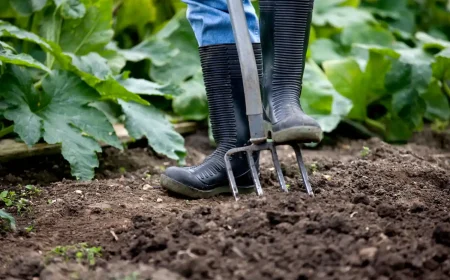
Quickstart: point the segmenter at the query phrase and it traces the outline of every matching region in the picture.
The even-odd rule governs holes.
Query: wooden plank
[[[25,143],[15,141],[14,139],[4,139],[0,141],[0,162],[5,162],[14,159],[26,158],[34,156],[43,155],[51,155],[60,153],[62,147],[58,144],[52,145],[44,143],[38,143],[32,147],[28,147]],[[174,127],[177,132],[181,134],[186,134],[195,132],[197,129],[197,124],[194,122],[185,122],[183,123],[175,124]],[[133,140],[128,134],[127,130],[125,128],[122,124],[116,124],[114,128],[118,137],[123,143],[127,143]],[[100,143],[102,147],[109,146],[104,143]]]

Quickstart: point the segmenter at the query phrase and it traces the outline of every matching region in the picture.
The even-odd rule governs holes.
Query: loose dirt
[[[159,176],[172,162],[160,157],[138,144],[123,153],[113,149],[105,149],[96,178],[93,182],[76,182],[71,180],[68,167],[60,157],[49,157],[11,162],[0,167],[0,189],[17,189],[19,185],[32,184],[39,186],[43,191],[38,197],[32,198],[32,212],[17,217],[19,232],[0,235],[0,279],[237,279],[377,279],[450,279],[450,152],[448,135],[428,133],[416,136],[414,143],[404,146],[392,146],[375,139],[365,141],[341,140],[335,145],[305,151],[305,160],[309,166],[311,183],[316,195],[313,199],[305,194],[292,150],[280,147],[280,156],[290,192],[286,194],[280,191],[268,155],[263,156],[261,165],[264,196],[242,195],[238,203],[231,196],[221,196],[207,200],[189,200],[169,194],[159,186]],[[86,261],[77,261],[76,254],[60,257],[50,253],[55,247],[83,243],[102,247],[102,255],[91,265]],[[211,150],[207,136],[203,133],[188,136],[189,164],[200,163]],[[370,148],[368,155],[362,156],[363,146]],[[31,225],[34,229],[28,233],[24,228]]]

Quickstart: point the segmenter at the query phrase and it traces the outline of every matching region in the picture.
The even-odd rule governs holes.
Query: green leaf
[[[105,46],[104,50],[98,51],[98,52],[101,56],[107,60],[107,63],[112,72],[112,73],[116,75],[121,73],[122,70],[125,66],[127,61],[123,54],[120,53],[120,49],[117,46],[117,42],[113,41],[111,41]]]
[[[392,107],[390,110],[393,115],[393,119],[399,118],[400,120],[396,120],[394,128],[397,129],[401,120],[403,126],[407,125],[411,132],[423,125],[423,117],[426,111],[426,104],[420,95],[427,91],[432,76],[431,69],[428,64],[408,64],[399,60],[393,64],[391,70],[386,77],[386,87],[388,91],[392,93]],[[388,128],[387,135],[387,139],[402,140],[406,140],[410,137],[410,133],[406,133],[402,135],[398,132],[403,130],[395,131]]]
[[[112,0],[85,0],[86,6],[86,13],[83,18],[71,19],[67,19],[63,21],[60,34],[59,43],[63,51],[73,53],[77,55],[85,55],[91,52],[99,51],[111,41],[114,33],[112,29],[112,13],[113,5]]]
[[[180,95],[174,98],[173,103],[172,103],[174,112],[178,115],[182,117],[186,120],[191,120],[198,121],[205,120],[208,116],[208,106],[205,87],[203,81],[203,77],[200,73],[192,79],[182,84],[181,88],[184,92]]]
[[[383,18],[389,25],[391,29],[397,30],[403,33],[413,33],[416,27],[415,15],[415,11],[412,11],[409,7],[409,0],[398,0],[394,1],[388,0],[378,0],[376,1],[365,1],[363,2],[366,9],[370,10],[373,13]],[[366,7],[370,7],[369,9]]]
[[[445,94],[443,93],[442,88],[440,81],[433,79],[429,87],[427,92],[421,94],[421,98],[426,102],[426,108],[425,117],[430,120],[434,120],[438,119],[443,120],[450,120],[450,106],[449,101]]]
[[[39,105],[43,103],[42,96],[34,89],[31,78],[27,72],[16,66],[10,66],[11,73],[6,73],[0,78],[0,82],[3,86],[3,90],[0,92],[0,96],[5,97],[5,102],[9,105],[4,114],[5,118],[15,122],[14,130],[27,145],[31,146],[38,142],[42,135],[41,130],[41,118],[33,113],[33,111],[39,111]]]
[[[386,125],[385,140],[389,142],[404,142],[412,136],[413,132],[413,131],[408,123],[403,119],[399,117],[395,116],[386,121]]]
[[[70,70],[74,67],[71,64],[71,57],[63,53],[60,47],[56,44],[52,42],[46,40],[33,33],[23,30],[17,27],[6,22],[0,20],[0,37],[10,37],[22,40],[36,44],[42,48],[46,52],[54,56],[58,61],[62,69]]]
[[[450,48],[449,48],[442,51],[435,56],[435,62],[432,64],[433,76],[442,81],[449,80],[450,80]]]
[[[123,1],[120,3],[120,7],[117,12],[116,18],[115,29],[118,34],[128,28],[135,27],[142,38],[146,31],[146,25],[151,22],[155,20],[157,11],[157,7],[153,1],[145,0],[135,0],[131,1]]]
[[[50,43],[46,41],[37,35],[35,34],[21,29],[4,21],[0,21],[0,37],[11,37],[15,38],[34,43],[38,45],[43,49],[46,51],[50,51],[53,52],[55,46],[50,45]]]
[[[153,82],[147,80],[141,79],[129,78],[127,79],[120,79],[119,82],[122,86],[130,92],[137,94],[143,95],[164,96],[167,98],[171,98],[175,95],[177,95],[179,90],[175,87],[171,86],[163,86]]]
[[[174,130],[172,126],[161,111],[152,106],[147,106],[133,102],[124,102],[123,100],[119,100],[126,118],[125,126],[131,137],[138,139],[146,137],[150,146],[152,147],[155,152],[165,155],[170,158],[176,160],[183,160],[186,154],[186,150],[184,146],[184,138]]]
[[[60,10],[60,14],[62,18],[67,19],[79,19],[84,17],[86,13],[86,8],[84,4],[79,0],[54,0],[54,1],[56,5]]]
[[[403,48],[401,49],[396,49],[396,52],[400,54],[400,58],[399,60],[404,63],[414,65],[421,68],[425,67],[426,68],[430,68],[430,65],[433,61],[434,60],[432,56],[424,51],[423,49],[419,48]]]
[[[339,48],[339,45],[333,41],[329,39],[316,39],[311,45],[309,49],[311,50],[311,57],[316,63],[321,64],[325,61],[330,60],[340,59],[343,58],[343,57]]]
[[[379,49],[374,49],[369,51],[369,56],[368,61],[364,69],[365,69],[362,82],[364,86],[367,97],[366,98],[366,106],[377,100],[382,99],[385,95],[390,94],[385,87],[385,80],[387,73],[391,70],[392,62],[396,60],[390,55],[398,55],[389,52],[385,53]]]
[[[341,37],[341,41],[343,45],[351,46],[351,45],[356,43],[365,44],[374,44],[382,46],[391,46],[395,39],[391,32],[377,25],[371,25],[365,23],[361,24],[356,24],[345,27],[342,32]]]
[[[345,59],[328,61],[324,62],[323,67],[325,73],[336,90],[345,97],[352,101],[353,107],[348,116],[349,118],[362,121],[366,119],[367,114],[366,101],[367,97],[362,85],[363,77],[363,73],[355,59],[351,58],[347,58]]]
[[[119,74],[125,66],[126,64],[126,59],[119,53],[117,51],[105,49],[105,50],[99,52],[100,55],[107,60],[106,62],[108,66],[111,70],[112,74]]]
[[[417,32],[415,36],[415,38],[421,42],[424,49],[434,49],[443,50],[447,48],[450,48],[450,42],[448,41],[437,38],[435,38],[423,32]]]
[[[10,1],[10,4],[13,9],[17,12],[23,16],[28,16],[35,12],[39,11],[46,5],[47,1],[48,0],[12,0],[14,1]]]
[[[136,62],[146,59],[150,59],[155,66],[162,66],[167,63],[169,63],[171,59],[181,52],[179,49],[175,48],[168,42],[162,39],[157,39],[154,37],[143,41],[134,47],[130,49],[126,50],[122,50],[118,51],[129,61]]]
[[[108,63],[106,59],[102,57],[97,53],[91,53],[84,56],[78,56],[71,54],[72,62],[75,67],[81,71],[94,77],[90,77],[87,75],[81,74],[85,78],[91,82],[95,85],[95,83],[105,79],[110,76],[112,76],[112,72],[108,65]]]
[[[113,101],[107,100],[105,101],[101,101],[90,103],[89,106],[93,107],[102,112],[108,119],[110,123],[115,124],[121,123],[120,122],[120,117],[123,113],[122,114],[122,109],[120,105]]]
[[[111,99],[118,99],[118,98],[129,101],[135,101],[144,104],[148,104],[148,102],[144,100],[136,94],[129,91],[124,87],[115,79],[111,70],[108,65],[108,61],[96,53],[91,53],[85,56],[76,56],[72,54],[68,55],[72,58],[73,67],[69,68],[82,78],[88,84],[96,89],[103,97]]]
[[[371,22],[374,22],[375,20],[372,15],[368,12],[363,10],[354,8],[354,7],[345,6],[343,7],[336,7],[330,8],[326,10],[321,11],[321,9],[313,10],[314,13],[312,19],[314,25],[320,26],[324,26],[328,24],[334,27],[339,28],[344,28],[356,24]]]
[[[303,82],[303,89],[301,97],[301,104],[306,113],[315,118],[319,123],[325,132],[330,132],[335,129],[343,117],[345,117],[350,111],[352,107],[351,101],[338,93],[317,64],[310,61],[306,64]]]
[[[72,175],[79,179],[86,180],[94,177],[94,168],[99,166],[96,152],[101,152],[101,147],[97,141],[101,141],[115,147],[122,149],[121,144],[114,131],[113,127],[103,113],[92,107],[86,106],[92,102],[98,101],[100,97],[96,91],[90,87],[77,76],[69,72],[55,71],[45,79],[42,84],[43,92],[38,94],[34,88],[28,73],[13,65],[10,72],[2,76],[1,82],[5,89],[0,93],[13,108],[5,111],[5,117],[15,122],[15,132],[29,145],[33,145],[42,136],[47,143],[52,144],[62,143],[62,156],[70,163],[72,170]]]
[[[47,72],[50,72],[51,70],[41,63],[29,55],[24,53],[18,54],[14,54],[9,51],[1,50],[0,51],[0,61],[7,63],[24,66],[36,68]]]
[[[191,27],[185,16],[185,11],[182,10],[173,18],[166,28],[162,29],[156,36],[160,39],[164,39],[180,51],[179,53],[162,66],[158,65],[152,63],[150,74],[151,77],[154,81],[165,84],[179,84],[188,78],[193,76],[201,70],[200,60],[198,52],[198,44]]]
[[[2,209],[0,209],[0,220],[6,220],[6,223],[7,221],[9,227],[14,231],[16,230],[16,222],[13,216],[8,213]]]
[[[39,45],[44,50],[55,56],[59,63],[60,68],[74,72],[91,86],[96,88],[101,94],[107,98],[115,99],[120,98],[126,100],[132,100],[144,104],[148,104],[148,102],[139,97],[139,96],[128,91],[116,81],[111,70],[108,65],[108,61],[96,53],[91,53],[86,56],[79,57],[72,54],[66,54],[62,52],[58,45],[47,41],[40,37],[32,33],[20,29],[14,26],[1,21],[0,22],[0,36],[11,37],[35,43]]]
[[[2,50],[2,49],[6,51],[16,52],[15,51],[15,49],[13,47],[6,43],[2,41],[0,41],[0,50]]]
[[[10,4],[11,0],[4,0],[0,1],[0,18],[5,18],[3,19],[10,18],[14,18],[17,16],[17,12],[12,8]]]
[[[330,10],[331,9],[336,7],[344,3],[345,0],[316,0],[314,4],[314,10],[318,12],[319,13],[324,13]]]

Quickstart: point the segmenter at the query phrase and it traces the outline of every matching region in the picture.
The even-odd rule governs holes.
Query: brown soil
[[[290,194],[281,193],[268,156],[263,154],[262,167],[262,180],[265,196],[242,195],[237,203],[231,196],[222,196],[207,200],[189,200],[171,195],[159,187],[159,174],[173,162],[158,157],[147,149],[136,146],[122,153],[108,148],[103,156],[96,180],[89,182],[76,182],[70,179],[68,166],[58,157],[39,158],[8,163],[0,166],[0,189],[17,189],[19,185],[36,184],[43,190],[39,196],[32,198],[32,212],[17,217],[19,232],[0,235],[0,279],[255,279],[450,279],[450,151],[446,136],[428,134],[416,137],[415,143],[404,146],[392,146],[375,139],[364,141],[341,140],[336,145],[305,151],[305,160],[309,165],[311,183],[317,196],[309,198],[304,192],[292,152],[288,149],[279,147]],[[74,253],[63,259],[49,252],[57,246],[77,244],[82,242],[103,247],[103,253],[92,266],[85,261],[77,262]],[[188,136],[189,164],[200,163],[211,150],[207,137],[203,134]],[[363,157],[360,153],[364,145],[370,148],[370,153]],[[34,230],[28,233],[23,228],[34,225]]]

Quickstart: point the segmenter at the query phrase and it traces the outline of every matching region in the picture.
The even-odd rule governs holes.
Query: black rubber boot
[[[299,101],[302,88],[302,81],[305,63],[313,5],[314,0],[260,0],[260,15],[261,37],[263,56],[263,99],[267,133],[276,143],[297,142],[320,142],[322,138],[322,131],[318,122],[303,112]]]
[[[230,149],[247,145],[250,137],[249,128],[245,107],[245,99],[241,72],[237,50],[235,44],[218,45],[199,47],[204,79],[206,89],[213,135],[218,147],[202,164],[192,167],[169,167],[160,179],[162,187],[179,194],[193,198],[204,198],[223,193],[231,193],[224,160],[225,153]],[[245,154],[232,156],[231,161],[237,184],[240,192],[251,192],[255,189]],[[254,44],[255,55],[260,73],[262,60],[260,44]],[[255,159],[258,164],[259,156],[255,154]]]

